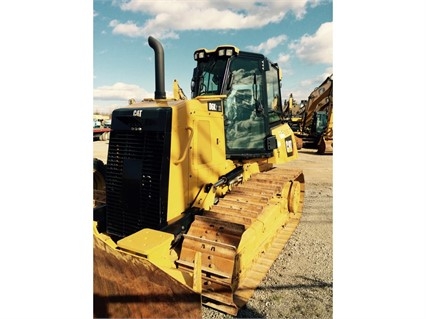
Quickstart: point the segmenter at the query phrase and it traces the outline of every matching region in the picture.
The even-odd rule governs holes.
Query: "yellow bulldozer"
[[[199,49],[194,52],[195,65],[191,83],[191,99],[186,97],[175,82],[173,98],[167,98],[164,86],[164,48],[156,38],[149,37],[148,42],[155,55],[155,97],[138,102],[131,100],[130,106],[113,110],[107,162],[94,158],[94,206],[93,210],[94,266],[94,317],[159,318],[201,318],[204,305],[235,316],[251,297],[299,223],[303,208],[305,187],[304,174],[300,169],[288,169],[283,164],[298,157],[294,133],[282,119],[281,86],[282,73],[278,65],[269,61],[264,55],[242,51],[230,44],[211,49]]]

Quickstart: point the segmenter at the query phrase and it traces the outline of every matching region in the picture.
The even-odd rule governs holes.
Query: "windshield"
[[[238,154],[247,150],[263,150],[265,134],[265,119],[261,102],[264,93],[262,89],[263,83],[263,79],[261,71],[259,67],[260,60],[240,57],[231,60],[230,71],[232,74],[232,85],[229,93],[224,102],[224,113],[226,121],[226,144],[228,150]]]
[[[193,87],[193,97],[201,95],[217,95],[221,93],[221,89],[227,61],[226,59],[212,59],[205,61],[199,61],[195,70],[194,68]]]

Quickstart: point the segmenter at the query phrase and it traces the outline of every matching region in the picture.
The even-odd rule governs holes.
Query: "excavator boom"
[[[319,154],[333,154],[333,79],[331,74],[324,80],[322,84],[315,88],[310,94],[305,106],[301,112],[299,111],[296,117],[292,117],[292,111],[295,112],[290,108],[287,112],[289,115],[287,119],[291,127],[295,131],[296,137],[302,140],[302,147],[318,149],[317,150]],[[294,102],[290,94],[289,105],[291,106]]]

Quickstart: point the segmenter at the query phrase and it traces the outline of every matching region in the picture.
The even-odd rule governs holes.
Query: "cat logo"
[[[142,115],[142,110],[134,110],[133,112],[133,116],[137,117],[141,117]]]

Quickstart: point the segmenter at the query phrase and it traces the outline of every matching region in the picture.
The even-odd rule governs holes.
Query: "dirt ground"
[[[249,302],[237,313],[237,318],[290,318],[294,319],[333,318],[333,159],[333,155],[318,155],[314,150],[302,149],[299,153],[299,158],[291,163],[281,164],[285,167],[301,168],[305,176],[305,200],[304,209],[300,224],[260,285]],[[106,162],[107,156],[108,141],[95,141],[93,150],[94,156]],[[203,318],[233,318],[233,317],[203,306]]]

